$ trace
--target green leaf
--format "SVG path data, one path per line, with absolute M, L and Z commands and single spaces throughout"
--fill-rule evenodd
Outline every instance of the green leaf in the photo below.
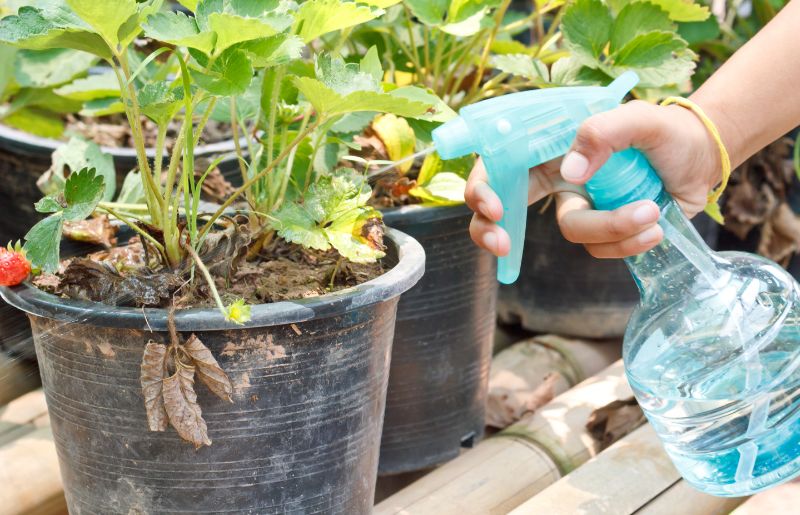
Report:
M 60 243 L 63 225 L 63 215 L 59 212 L 48 217 L 35 224 L 25 236 L 26 241 L 24 248 L 27 257 L 35 267 L 39 268 L 48 273 L 53 273 L 58 270 L 60 258 Z
M 636 72 L 640 78 L 640 82 L 638 87 L 660 87 L 672 84 L 681 85 L 690 79 L 697 64 L 693 61 L 694 53 L 687 49 L 682 51 L 677 52 L 666 61 L 655 67 L 650 67 L 636 68 Z
M 449 0 L 405 0 L 405 3 L 409 8 L 414 16 L 421 22 L 426 25 L 433 26 L 441 25 L 444 21 L 448 11 L 449 4 Z
M 213 62 L 211 69 L 207 72 L 202 72 L 194 69 L 190 70 L 191 75 L 198 86 L 214 95 L 221 96 L 229 96 L 242 94 L 246 92 L 253 78 L 254 71 L 248 58 L 244 51 L 233 48 L 225 52 Z
M 297 36 L 286 34 L 278 34 L 273 36 L 243 43 L 236 47 L 246 52 L 251 61 L 253 67 L 258 68 L 268 68 L 286 64 L 301 57 L 305 45 L 302 40 Z
M 499 40 L 495 39 L 491 44 L 490 48 L 493 55 L 508 54 L 531 54 L 531 48 L 530 48 L 518 41 L 514 40 Z
M 143 26 L 146 36 L 173 45 L 197 49 L 206 54 L 211 54 L 215 41 L 215 34 L 211 32 L 200 32 L 195 20 L 180 12 L 170 12 L 168 13 L 159 13 L 149 16 Z
M 119 96 L 114 97 L 109 97 L 90 100 L 85 103 L 79 113 L 81 116 L 94 117 L 106 116 L 125 112 L 124 104 Z
M 577 83 L 577 77 L 580 70 L 584 65 L 582 61 L 574 57 L 566 57 L 558 60 L 551 66 L 551 81 L 554 85 L 563 86 L 569 86 Z
M 137 204 L 144 203 L 146 199 L 146 196 L 142 182 L 141 175 L 138 171 L 132 170 L 126 175 L 116 202 L 123 204 Z
M 698 22 L 684 22 L 678 23 L 678 34 L 691 45 L 716 40 L 720 35 L 720 26 L 715 16 L 711 16 L 704 21 Z
M 277 34 L 282 28 L 280 23 L 276 23 L 277 27 L 272 25 L 268 21 L 257 18 L 249 18 L 223 13 L 212 13 L 209 17 L 209 23 L 210 27 L 217 35 L 217 40 L 215 46 L 215 54 L 218 54 L 230 47 L 238 43 L 265 38 Z M 286 25 L 290 24 L 290 18 L 286 17 L 287 22 Z
M 120 87 L 118 79 L 114 72 L 110 71 L 96 75 L 90 75 L 84 78 L 75 80 L 71 83 L 54 90 L 56 94 L 69 99 L 81 101 L 87 101 L 110 97 L 120 97 Z
M 523 77 L 536 82 L 542 82 L 546 83 L 550 81 L 549 72 L 547 66 L 538 59 L 529 56 L 525 54 L 512 54 L 508 55 L 498 55 L 493 58 L 493 63 L 494 67 L 504 72 Z
M 446 122 L 458 116 L 456 112 L 440 98 L 430 90 L 425 89 L 415 86 L 405 86 L 393 90 L 389 93 L 393 96 L 403 98 L 430 106 L 424 115 L 417 117 L 420 119 L 435 122 Z
M 610 38 L 612 23 L 612 17 L 608 8 L 599 0 L 578 0 L 566 8 L 561 24 L 561 28 L 566 46 L 575 53 L 591 59 L 598 59 Z
M 137 0 L 116 0 L 112 3 L 95 0 L 67 0 L 67 3 L 78 16 L 89 25 L 107 41 L 110 46 L 115 46 L 120 43 L 119 30 L 130 18 L 138 15 Z
M 198 0 L 178 0 L 179 3 L 188 9 L 193 12 L 195 12 L 197 8 Z
M 77 172 L 72 173 L 67 179 L 64 189 L 64 198 L 67 206 L 63 211 L 63 216 L 66 220 L 75 221 L 83 220 L 92 214 L 99 202 L 103 199 L 105 187 L 104 177 L 96 174 L 94 169 L 85 168 Z M 110 193 L 113 195 L 113 188 Z
M 639 0 L 649 2 L 658 6 L 668 13 L 670 19 L 679 22 L 696 22 L 706 20 L 710 14 L 709 8 L 691 0 Z
M 3 123 L 29 133 L 46 138 L 60 138 L 64 131 L 64 125 L 60 117 L 54 115 L 40 110 L 35 109 L 23 108 L 3 118 Z
M 302 38 L 305 42 L 309 42 L 327 33 L 355 26 L 379 17 L 385 11 L 353 2 L 347 2 L 340 0 L 309 0 L 302 3 L 296 14 L 294 32 Z
M 686 43 L 670 31 L 653 31 L 648 33 L 636 36 L 621 48 L 612 54 L 611 58 L 616 66 L 639 67 L 655 67 L 669 60 L 675 51 L 686 48 Z
M 57 86 L 68 82 L 80 74 L 84 73 L 97 62 L 97 57 L 89 53 L 67 49 L 49 49 L 40 51 L 32 50 L 21 50 L 14 61 L 14 78 L 21 87 L 43 88 Z
M 341 95 L 345 95 L 357 91 L 368 91 L 381 92 L 382 89 L 379 82 L 369 73 L 362 71 L 358 63 L 346 63 L 341 56 L 333 56 L 329 54 L 323 54 L 317 58 L 315 67 L 317 80 L 319 80 L 329 88 Z
M 376 113 L 368 111 L 362 112 L 350 113 L 343 116 L 331 126 L 331 133 L 347 134 L 359 133 L 368 127 L 375 117 Z
M 364 111 L 387 112 L 406 117 L 423 117 L 431 107 L 429 104 L 410 100 L 394 93 L 380 93 L 369 91 L 359 91 L 346 95 L 341 95 L 326 86 L 318 80 L 306 77 L 292 77 L 293 82 L 298 89 L 315 108 L 318 112 L 333 116 L 354 112 Z
M 34 204 L 35 210 L 40 213 L 53 213 L 61 211 L 63 209 L 61 205 L 58 200 L 57 196 L 53 195 L 49 195 L 44 197 Z
M 103 152 L 95 142 L 77 137 L 72 137 L 68 142 L 58 147 L 52 157 L 53 164 L 44 177 L 49 187 L 42 188 L 44 192 L 50 194 L 59 192 L 79 170 L 91 169 L 93 178 L 97 173 L 97 178 L 101 180 L 106 187 L 102 200 L 109 201 L 113 198 L 116 182 L 116 174 L 112 156 Z M 67 177 L 67 170 L 74 172 Z M 77 185 L 82 186 L 83 182 L 76 182 Z
M 55 0 L 42 9 L 27 6 L 19 9 L 18 15 L 7 16 L 0 21 L 0 42 L 23 48 L 38 50 L 60 48 L 69 48 L 88 52 L 106 59 L 110 59 L 112 54 L 106 42 L 59 0 Z
M 8 45 L 0 44 L 0 104 L 5 100 L 8 93 L 7 88 L 14 77 L 14 67 L 16 59 L 16 55 L 19 51 L 18 49 Z
M 624 7 L 618 15 L 612 27 L 609 51 L 612 53 L 622 48 L 636 37 L 653 31 L 672 32 L 675 28 L 666 12 L 660 8 L 648 2 L 635 2 Z
M 380 82 L 383 78 L 384 72 L 376 46 L 369 47 L 369 49 L 361 59 L 359 65 L 360 71 L 371 75 L 376 82 Z
M 447 172 L 441 172 L 434 175 L 429 182 L 423 185 L 417 185 L 408 192 L 411 195 L 429 202 L 441 205 L 449 205 L 460 204 L 464 202 L 464 194 L 466 186 L 466 180 L 455 173 Z
M 143 114 L 158 124 L 163 125 L 170 121 L 183 106 L 184 92 L 181 87 L 173 87 L 170 82 L 163 81 L 155 83 L 147 84 L 137 91 L 137 98 L 142 114 Z
M 15 95 L 14 102 L 18 107 L 32 108 L 35 107 L 55 113 L 65 114 L 66 113 L 73 113 L 81 108 L 82 103 L 62 97 L 54 93 L 52 89 L 32 88 L 24 88 Z
M 459 37 L 468 37 L 474 35 L 483 29 L 490 28 L 494 25 L 494 21 L 488 14 L 488 9 L 482 9 L 462 20 L 452 22 L 453 18 L 448 15 L 448 22 L 440 27 L 442 31 L 448 34 Z

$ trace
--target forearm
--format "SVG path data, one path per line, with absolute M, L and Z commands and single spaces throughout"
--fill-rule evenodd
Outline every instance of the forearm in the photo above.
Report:
M 800 0 L 792 0 L 770 23 L 736 53 L 700 88 L 690 98 L 701 106 L 717 125 L 728 150 L 734 167 L 768 144 L 800 124 Z

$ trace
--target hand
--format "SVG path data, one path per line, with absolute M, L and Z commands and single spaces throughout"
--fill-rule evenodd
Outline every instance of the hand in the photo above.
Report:
M 611 211 L 593 211 L 582 187 L 613 153 L 631 147 L 641 149 L 661 177 L 667 190 L 690 217 L 703 210 L 708 193 L 719 180 L 720 160 L 716 145 L 700 120 L 690 110 L 677 106 L 662 107 L 640 101 L 633 101 L 615 109 L 592 116 L 581 125 L 571 149 L 562 160 L 555 160 L 531 169 L 529 184 L 529 205 L 551 194 L 555 194 L 557 205 L 557 219 L 563 235 L 569 241 L 583 244 L 591 255 L 601 258 L 621 258 L 645 252 L 661 241 L 663 233 L 658 223 L 659 209 L 653 201 L 635 202 Z M 470 174 L 465 194 L 466 203 L 475 212 L 470 228 L 471 235 L 476 244 L 498 256 L 506 255 L 510 249 L 510 238 L 496 223 L 502 216 L 502 204 L 488 184 L 485 168 L 480 160 Z

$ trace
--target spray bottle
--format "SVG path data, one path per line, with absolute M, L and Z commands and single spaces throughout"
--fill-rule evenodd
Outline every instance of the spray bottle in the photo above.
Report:
M 622 350 L 627 376 L 640 404 L 679 471 L 689 483 L 708 494 L 743 497 L 800 475 L 800 288 L 793 278 L 777 264 L 753 254 L 711 251 L 664 188 L 662 182 L 643 154 L 634 148 L 615 153 L 585 186 L 596 209 L 609 210 L 637 200 L 653 200 L 660 207 L 664 240 L 652 250 L 625 260 L 640 291 L 640 301 L 629 321 Z M 511 284 L 519 274 L 527 211 L 528 169 L 563 155 L 570 148 L 580 123 L 593 114 L 616 107 L 639 79 L 630 71 L 606 87 L 556 88 L 518 93 L 473 104 L 462 109 L 459 116 L 433 131 L 436 148 L 444 160 L 475 152 L 482 156 L 491 186 L 503 202 L 504 214 L 500 224 L 510 235 L 512 251 L 498 262 L 498 280 Z

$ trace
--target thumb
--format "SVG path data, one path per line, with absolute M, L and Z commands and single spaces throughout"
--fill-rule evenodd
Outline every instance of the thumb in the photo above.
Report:
M 662 108 L 643 101 L 632 101 L 612 110 L 596 114 L 585 120 L 578 130 L 573 145 L 562 161 L 560 171 L 566 181 L 576 184 L 584 184 L 608 159 L 612 153 L 635 147 L 645 151 L 659 140 L 663 129 L 661 119 L 654 111 Z

